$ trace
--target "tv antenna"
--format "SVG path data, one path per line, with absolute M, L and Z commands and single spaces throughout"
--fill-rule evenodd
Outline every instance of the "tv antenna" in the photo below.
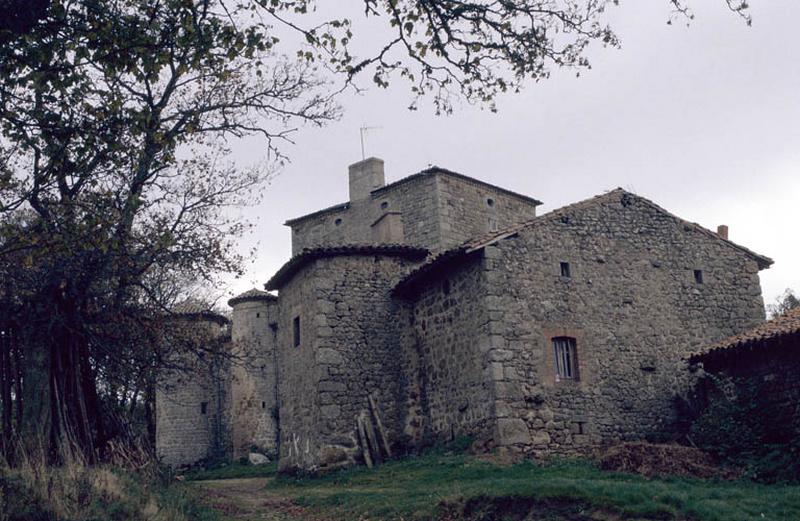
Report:
M 362 160 L 366 160 L 365 145 L 365 137 L 367 132 L 371 130 L 377 130 L 383 128 L 379 126 L 368 126 L 367 127 L 365 123 L 360 129 L 360 139 L 362 156 Z

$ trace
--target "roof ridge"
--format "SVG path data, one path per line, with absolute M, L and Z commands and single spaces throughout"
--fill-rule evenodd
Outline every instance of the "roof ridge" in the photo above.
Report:
M 687 357 L 692 362 L 701 361 L 704 357 L 759 342 L 773 339 L 780 336 L 800 333 L 800 308 L 793 308 L 782 314 L 760 323 L 735 335 L 729 336 L 712 344 L 701 351 L 692 354 Z

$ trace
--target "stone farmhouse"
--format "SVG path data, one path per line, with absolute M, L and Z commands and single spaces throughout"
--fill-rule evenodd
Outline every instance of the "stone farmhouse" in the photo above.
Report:
M 571 454 L 616 441 L 669 436 L 677 425 L 675 397 L 689 391 L 696 376 L 685 359 L 702 348 L 761 323 L 765 317 L 758 273 L 773 261 L 728 240 L 725 226 L 715 233 L 674 216 L 647 199 L 620 189 L 537 216 L 538 200 L 436 166 L 386 186 L 383 161 L 372 157 L 349 167 L 350 201 L 287 221 L 292 233 L 292 258 L 260 289 L 232 298 L 231 349 L 247 361 L 222 371 L 219 385 L 159 392 L 158 453 L 167 464 L 188 464 L 217 450 L 236 458 L 255 450 L 278 455 L 280 469 L 315 471 L 377 460 L 440 441 L 471 435 L 483 449 L 498 448 L 532 455 Z M 190 433 L 208 428 L 212 403 L 224 418 L 213 422 L 221 434 L 200 439 Z

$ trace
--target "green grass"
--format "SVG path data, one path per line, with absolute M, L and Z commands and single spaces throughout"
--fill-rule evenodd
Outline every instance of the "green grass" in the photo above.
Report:
M 185 473 L 184 477 L 186 481 L 194 481 L 245 478 L 272 477 L 277 473 L 277 463 L 273 462 L 261 465 L 254 465 L 238 463 L 233 463 L 203 470 L 196 470 Z
M 544 465 L 525 462 L 512 466 L 499 466 L 470 456 L 433 454 L 386 464 L 375 470 L 356 468 L 317 478 L 299 479 L 280 477 L 269 485 L 270 492 L 286 496 L 305 506 L 335 512 L 344 519 L 366 516 L 371 519 L 428 519 L 436 517 L 440 503 L 457 501 L 471 498 L 512 496 L 543 499 L 563 498 L 641 518 L 659 519 L 686 518 L 711 521 L 762 520 L 800 520 L 800 486 L 758 484 L 747 481 L 732 482 L 678 478 L 649 479 L 627 474 L 605 472 L 586 462 L 565 461 Z

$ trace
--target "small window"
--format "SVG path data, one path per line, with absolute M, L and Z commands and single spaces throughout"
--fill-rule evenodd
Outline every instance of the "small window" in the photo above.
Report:
M 260 313 L 257 312 L 256 314 L 256 318 L 260 318 Z
M 560 265 L 560 273 L 561 277 L 570 278 L 571 274 L 570 263 L 566 262 L 561 262 Z
M 262 409 L 266 409 L 266 402 L 264 401 L 261 402 L 261 407 Z
M 488 198 L 486 201 L 486 203 L 489 207 L 493 207 L 495 203 L 495 202 L 492 198 Z
M 492 232 L 494 232 L 498 230 L 498 224 L 496 219 L 490 218 L 488 220 L 488 230 Z
M 380 208 L 385 210 L 386 209 L 388 208 L 389 204 L 387 201 L 382 201 L 380 205 Z
M 293 319 L 293 343 L 294 347 L 299 347 L 301 342 L 300 333 L 300 317 L 298 316 Z
M 576 342 L 575 338 L 569 337 L 557 337 L 552 339 L 554 356 L 554 365 L 556 381 L 569 380 L 578 380 L 577 363 Z
M 334 223 L 336 226 L 340 226 L 342 223 L 342 219 L 340 218 L 336 218 L 338 219 L 335 219 Z
M 208 412 L 208 402 L 201 402 L 200 406 L 200 410 L 202 415 L 206 415 Z
M 694 278 L 696 283 L 699 284 L 703 284 L 704 282 L 703 275 L 703 271 L 701 270 L 694 270 Z

